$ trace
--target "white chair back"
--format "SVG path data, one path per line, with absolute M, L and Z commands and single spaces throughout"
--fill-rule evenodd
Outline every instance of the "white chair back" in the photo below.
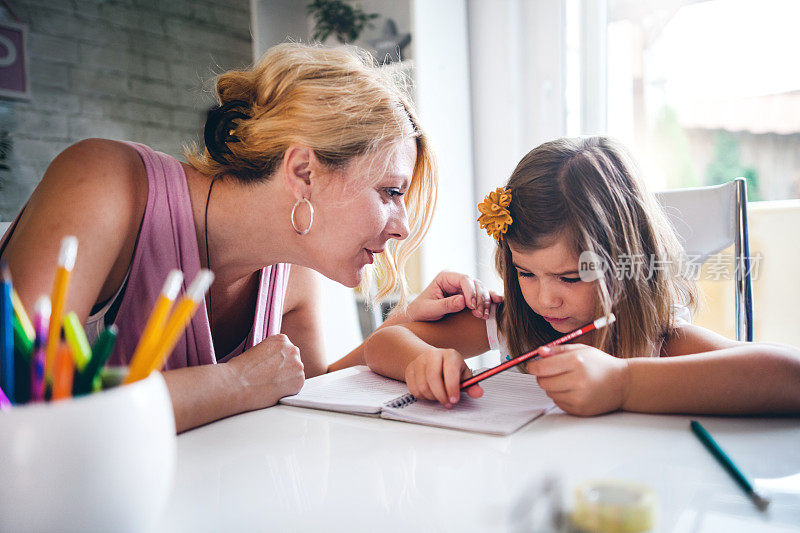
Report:
M 753 320 L 752 287 L 747 219 L 747 202 L 746 179 L 737 178 L 732 181 L 721 185 L 664 191 L 656 193 L 688 256 L 702 264 L 711 256 L 734 244 L 734 275 L 736 331 L 737 341 L 753 341 Z
M 6 231 L 10 227 L 11 223 L 12 222 L 0 222 L 0 237 L 4 236 Z
M 704 262 L 712 255 L 718 253 L 734 244 L 737 224 L 736 197 L 736 180 L 725 184 L 715 186 L 680 189 L 658 192 L 656 196 L 664 208 L 669 220 L 673 225 L 687 255 L 700 255 L 699 261 Z

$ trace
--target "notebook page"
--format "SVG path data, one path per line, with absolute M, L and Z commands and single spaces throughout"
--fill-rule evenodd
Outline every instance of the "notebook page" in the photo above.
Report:
M 280 400 L 281 404 L 352 413 L 368 414 L 380 412 L 383 405 L 407 393 L 408 389 L 405 383 L 381 376 L 371 371 L 365 366 L 356 366 L 306 380 L 304 386 L 297 395 L 285 397 Z
M 495 434 L 505 435 L 513 432 L 553 407 L 554 403 L 539 386 L 534 376 L 518 373 L 504 372 L 480 382 L 484 390 L 482 398 L 474 399 L 463 393 L 459 402 L 449 410 L 437 402 L 425 400 L 419 400 L 401 407 L 384 407 L 381 417 L 441 427 Z

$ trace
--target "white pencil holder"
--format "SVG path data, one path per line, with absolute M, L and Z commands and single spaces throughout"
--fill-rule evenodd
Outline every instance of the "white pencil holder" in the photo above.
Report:
M 135 383 L 64 401 L 17 406 L 6 412 L 0 412 L 0 532 L 13 531 L 143 531 L 152 528 L 163 512 L 171 493 L 175 476 L 176 440 L 173 411 L 166 384 L 160 373 L 154 372 L 150 377 Z

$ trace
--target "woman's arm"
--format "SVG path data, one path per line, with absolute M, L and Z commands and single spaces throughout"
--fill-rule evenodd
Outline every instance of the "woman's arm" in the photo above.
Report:
M 320 302 L 320 285 L 319 274 L 313 270 L 302 266 L 292 265 L 286 296 L 281 330 L 300 350 L 300 354 L 304 367 L 306 379 L 327 372 L 327 363 L 325 355 L 322 328 L 323 317 Z
M 93 305 L 111 297 L 121 284 L 131 260 L 138 230 L 147 200 L 147 180 L 143 163 L 134 149 L 122 143 L 99 139 L 87 139 L 66 149 L 54 159 L 31 197 L 3 254 L 11 269 L 15 287 L 26 309 L 32 309 L 35 301 L 40 295 L 50 295 L 61 241 L 64 236 L 73 235 L 79 240 L 78 252 L 65 307 L 66 311 L 74 311 L 84 323 Z
M 137 152 L 125 143 L 99 139 L 88 139 L 67 148 L 52 162 L 32 196 L 3 254 L 11 269 L 15 286 L 26 309 L 32 309 L 34 301 L 42 294 L 50 295 L 61 239 L 71 234 L 78 238 L 79 245 L 65 309 L 76 313 L 81 321 L 85 323 L 94 304 L 108 299 L 117 291 L 129 267 L 147 201 L 148 187 L 144 166 Z M 168 371 L 163 374 L 169 388 L 178 432 L 233 414 L 274 404 L 283 395 L 296 393 L 302 385 L 302 366 L 294 348 L 285 336 L 274 336 L 228 363 Z
M 163 373 L 171 396 L 177 432 L 181 432 L 229 416 L 248 411 L 272 406 L 282 397 L 297 393 L 303 385 L 303 365 L 300 359 L 298 348 L 291 343 L 286 335 L 280 334 L 270 337 L 226 363 L 183 368 L 167 371 Z

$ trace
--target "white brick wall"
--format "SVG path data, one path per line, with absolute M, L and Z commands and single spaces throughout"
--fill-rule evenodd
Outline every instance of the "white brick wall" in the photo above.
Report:
M 87 137 L 101 137 L 142 142 L 179 158 L 182 143 L 200 138 L 203 118 L 212 101 L 208 81 L 219 72 L 251 63 L 251 46 L 249 0 L 7 0 L 19 17 L 29 25 L 28 55 L 33 98 L 28 102 L 0 99 L 0 134 L 7 132 L 13 143 L 11 157 L 5 162 L 11 170 L 0 170 L 0 220 L 10 220 L 26 201 L 52 159 L 67 146 Z M 0 7 L 0 16 L 9 17 Z

